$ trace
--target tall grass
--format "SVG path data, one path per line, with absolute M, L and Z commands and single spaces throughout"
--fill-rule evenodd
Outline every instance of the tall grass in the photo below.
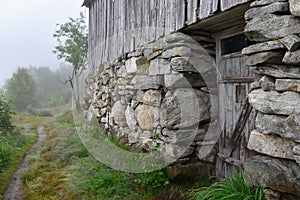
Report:
M 205 188 L 195 189 L 191 191 L 191 198 L 194 200 L 263 200 L 263 189 L 261 188 L 251 188 L 246 185 L 244 181 L 242 173 L 240 172 L 227 177 L 218 181 L 214 183 L 210 186 Z

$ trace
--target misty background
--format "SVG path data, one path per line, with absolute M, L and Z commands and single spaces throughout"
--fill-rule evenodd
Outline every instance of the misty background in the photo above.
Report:
M 27 67 L 32 66 L 36 67 L 47 66 L 54 71 L 59 68 L 61 61 L 58 61 L 56 57 L 52 52 L 56 44 L 55 40 L 52 35 L 57 28 L 56 23 L 61 24 L 67 21 L 70 17 L 74 18 L 78 17 L 80 12 L 83 12 L 88 17 L 88 11 L 85 7 L 81 7 L 83 0 L 26 0 L 10 1 L 0 0 L 1 4 L 0 11 L 0 88 L 4 85 L 7 79 L 11 78 L 13 73 L 17 70 L 18 67 Z

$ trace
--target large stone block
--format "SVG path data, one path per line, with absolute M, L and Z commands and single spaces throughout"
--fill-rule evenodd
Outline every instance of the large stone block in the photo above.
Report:
M 298 51 L 290 52 L 286 52 L 286 53 L 283 59 L 283 62 L 287 64 L 296 65 L 300 65 L 300 50 L 296 50 Z
M 264 14 L 271 13 L 285 13 L 289 11 L 289 6 L 288 2 L 275 2 L 263 7 L 255 7 L 248 10 L 245 14 L 245 19 L 248 20 L 252 19 L 255 17 L 260 17 L 264 15 Z
M 268 63 L 273 64 L 280 64 L 282 63 L 282 59 L 284 55 L 284 53 L 282 52 L 260 52 L 262 53 L 257 53 L 250 56 L 246 62 L 246 65 L 250 66 L 254 66 L 260 64 L 264 64 Z
M 158 75 L 169 74 L 171 72 L 170 61 L 165 59 L 154 59 L 156 60 L 152 60 L 150 63 L 149 71 L 149 75 Z
M 266 156 L 256 156 L 249 160 L 244 164 L 244 178 L 247 185 L 251 187 L 260 187 L 267 188 L 284 193 L 288 193 L 293 194 L 299 197 L 300 191 L 300 166 L 296 162 L 291 160 L 279 159 Z
M 300 4 L 299 0 L 289 0 L 290 8 L 291 13 L 296 16 L 300 17 Z
M 293 114 L 289 117 L 281 115 L 270 115 L 264 114 L 259 112 L 256 119 L 256 129 L 260 132 L 266 134 L 278 135 L 284 138 L 291 139 L 295 141 L 300 141 L 300 127 L 294 129 L 293 127 L 297 127 L 297 125 L 295 124 L 289 124 L 296 120 L 292 120 L 293 116 Z
M 278 91 L 282 92 L 289 91 L 293 91 L 300 92 L 300 80 L 290 79 L 276 79 L 275 85 L 275 89 Z
M 147 90 L 143 96 L 143 101 L 141 101 L 145 104 L 157 107 L 161 105 L 162 97 L 162 91 L 160 90 Z
M 248 22 L 245 28 L 245 33 L 248 38 L 253 41 L 265 41 L 270 40 L 279 39 L 288 35 L 296 34 L 300 33 L 300 29 L 299 22 L 300 24 L 300 19 L 295 17 L 296 16 L 288 15 L 282 15 L 266 14 L 262 16 L 254 18 Z
M 288 65 L 271 65 L 267 66 L 258 66 L 255 71 L 256 74 L 262 75 L 266 75 L 278 78 L 295 78 L 300 79 L 300 68 L 296 66 Z
M 252 45 L 243 49 L 242 52 L 242 54 L 247 55 L 261 52 L 268 51 L 283 49 L 286 47 L 278 40 L 274 40 L 276 41 L 269 41 Z
M 290 159 L 294 159 L 293 147 L 296 146 L 296 142 L 295 142 L 291 140 L 285 139 L 278 136 L 271 135 L 267 135 L 260 133 L 256 130 L 253 130 L 250 135 L 250 136 L 247 147 L 251 150 L 274 157 Z
M 137 123 L 137 122 L 134 115 L 134 111 L 132 107 L 128 105 L 125 111 L 126 122 L 127 122 L 129 128 L 132 130 L 134 129 Z
M 153 130 L 159 123 L 159 108 L 151 106 L 145 105 L 140 105 L 136 108 L 135 113 L 135 117 L 140 127 L 145 130 Z
M 112 110 L 112 114 L 111 114 L 115 123 L 116 124 L 120 126 L 127 126 L 125 114 L 125 111 L 126 107 L 120 102 L 122 101 L 118 101 L 113 105 Z
M 253 2 L 253 4 L 252 2 L 250 6 L 253 7 L 260 7 L 265 6 L 271 4 L 275 2 L 287 2 L 287 0 L 257 0 Z
M 261 89 L 258 89 L 253 91 L 248 95 L 250 104 L 257 110 L 263 113 L 270 114 L 290 115 L 294 113 L 299 113 L 300 111 L 300 94 L 295 92 L 289 92 L 279 93 L 275 91 L 267 92 L 266 92 Z
M 135 89 L 145 90 L 148 89 L 159 89 L 163 84 L 163 77 L 161 76 L 152 76 L 140 75 L 136 75 L 135 78 L 136 84 L 134 85 Z
M 169 91 L 166 94 L 163 100 L 161 108 L 161 122 L 162 126 L 171 129 L 175 129 L 191 127 L 197 128 L 200 121 L 201 122 L 206 121 L 210 119 L 210 101 L 209 94 L 202 92 L 198 90 L 189 89 L 185 89 L 181 88 L 182 89 L 176 89 L 175 92 Z

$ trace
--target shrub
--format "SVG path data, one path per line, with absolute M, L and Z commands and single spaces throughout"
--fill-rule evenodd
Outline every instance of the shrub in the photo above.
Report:
M 3 91 L 0 90 L 0 135 L 5 135 L 10 132 L 14 129 L 14 125 L 12 123 L 11 118 L 14 113 L 12 110 L 12 107 L 11 107 L 9 102 L 5 96 L 3 92 Z
M 191 195 L 192 199 L 197 200 L 263 200 L 263 189 L 261 188 L 250 188 L 246 186 L 241 171 L 240 173 L 234 174 L 218 181 L 214 183 L 210 186 L 206 188 L 195 189 L 191 191 Z
M 159 170 L 157 171 L 146 173 L 137 174 L 135 180 L 135 182 L 144 188 L 148 190 L 155 190 L 160 188 L 164 188 L 164 187 L 169 185 L 170 183 L 170 182 L 165 171 L 166 170 Z

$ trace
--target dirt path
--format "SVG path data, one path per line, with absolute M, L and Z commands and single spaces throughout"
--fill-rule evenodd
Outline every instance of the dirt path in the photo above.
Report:
M 31 155 L 36 153 L 41 144 L 45 139 L 46 137 L 46 133 L 44 129 L 44 126 L 40 125 L 37 129 L 38 136 L 38 140 L 37 141 L 24 157 L 20 165 L 15 173 L 12 177 L 8 186 L 5 191 L 3 196 L 3 200 L 22 200 L 22 185 L 21 181 L 20 176 L 21 171 L 28 166 L 28 161 Z

